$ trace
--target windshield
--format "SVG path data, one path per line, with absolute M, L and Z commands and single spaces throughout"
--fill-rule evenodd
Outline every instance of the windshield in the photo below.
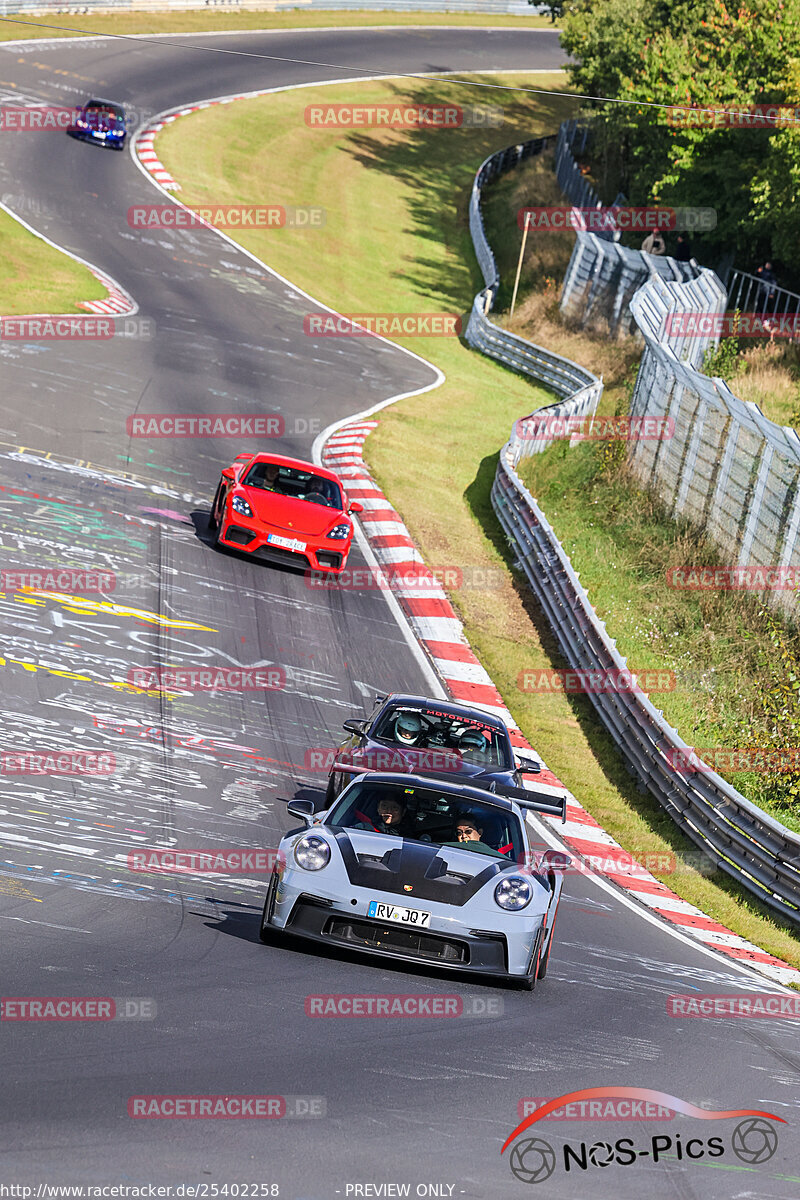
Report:
M 520 862 L 526 861 L 524 839 L 519 820 L 512 811 L 480 801 L 464 800 L 436 788 L 408 787 L 401 784 L 358 780 L 348 788 L 326 818 L 325 824 L 347 829 L 361 829 L 475 852 Z
M 341 491 L 335 482 L 311 472 L 267 462 L 258 462 L 251 466 L 242 482 L 244 486 L 270 491 L 289 497 L 341 510 L 343 506 Z
M 507 736 L 504 730 L 479 718 L 455 716 L 431 706 L 392 705 L 381 714 L 369 736 L 374 740 L 408 749 L 432 749 L 458 752 L 464 762 L 489 769 L 513 770 L 514 764 Z
M 90 101 L 85 110 L 86 114 L 94 117 L 109 118 L 123 121 L 125 116 L 123 108 L 118 105 L 97 101 Z

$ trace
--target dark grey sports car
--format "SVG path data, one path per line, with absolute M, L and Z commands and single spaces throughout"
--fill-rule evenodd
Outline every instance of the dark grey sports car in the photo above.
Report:
M 351 718 L 344 722 L 344 728 L 350 736 L 336 751 L 328 780 L 326 800 L 330 805 L 352 776 L 368 771 L 394 771 L 433 776 L 452 775 L 457 782 L 470 781 L 487 788 L 491 783 L 522 787 L 525 773 L 539 773 L 538 761 L 514 752 L 506 726 L 499 718 L 476 707 L 396 693 L 377 697 L 372 714 L 365 718 Z

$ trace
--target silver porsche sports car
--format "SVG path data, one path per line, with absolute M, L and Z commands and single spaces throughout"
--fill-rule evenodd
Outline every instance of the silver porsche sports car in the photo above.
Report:
M 524 809 L 565 816 L 566 800 L 530 790 L 493 784 L 491 790 L 446 779 L 388 773 L 365 773 L 352 781 L 328 810 L 315 815 L 312 800 L 290 801 L 287 811 L 305 823 L 283 837 L 261 917 L 260 936 L 267 943 L 279 932 L 402 960 L 503 977 L 531 990 L 547 970 L 567 856 L 551 849 L 539 856 L 532 852 Z

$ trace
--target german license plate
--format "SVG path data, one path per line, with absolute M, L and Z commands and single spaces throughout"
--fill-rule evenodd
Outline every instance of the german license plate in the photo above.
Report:
M 419 928 L 427 928 L 430 923 L 430 913 L 420 910 L 416 910 L 375 901 L 369 903 L 368 916 L 370 917 Z
M 269 543 L 291 550 L 301 552 L 306 551 L 307 543 L 295 539 L 289 538 L 274 534 L 269 534 L 267 539 Z

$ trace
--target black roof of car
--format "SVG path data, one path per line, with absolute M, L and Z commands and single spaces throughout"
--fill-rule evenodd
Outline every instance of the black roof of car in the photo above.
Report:
M 366 772 L 358 776 L 359 781 L 368 781 L 373 784 L 391 784 L 395 786 L 410 787 L 431 790 L 450 795 L 462 801 L 491 805 L 508 812 L 517 806 L 511 800 L 486 788 L 453 782 L 452 779 L 440 776 L 405 774 L 399 775 L 395 772 Z
M 124 114 L 124 106 L 117 102 L 112 101 L 99 98 L 92 98 L 83 105 L 84 109 L 96 107 L 106 108 L 110 110 L 117 110 Z
M 464 717 L 472 719 L 479 719 L 486 724 L 503 732 L 508 733 L 507 728 L 503 721 L 498 717 L 474 706 L 465 705 L 452 701 L 447 701 L 400 693 L 393 693 L 385 697 L 385 706 L 390 703 L 395 704 L 430 708 L 454 717 Z

